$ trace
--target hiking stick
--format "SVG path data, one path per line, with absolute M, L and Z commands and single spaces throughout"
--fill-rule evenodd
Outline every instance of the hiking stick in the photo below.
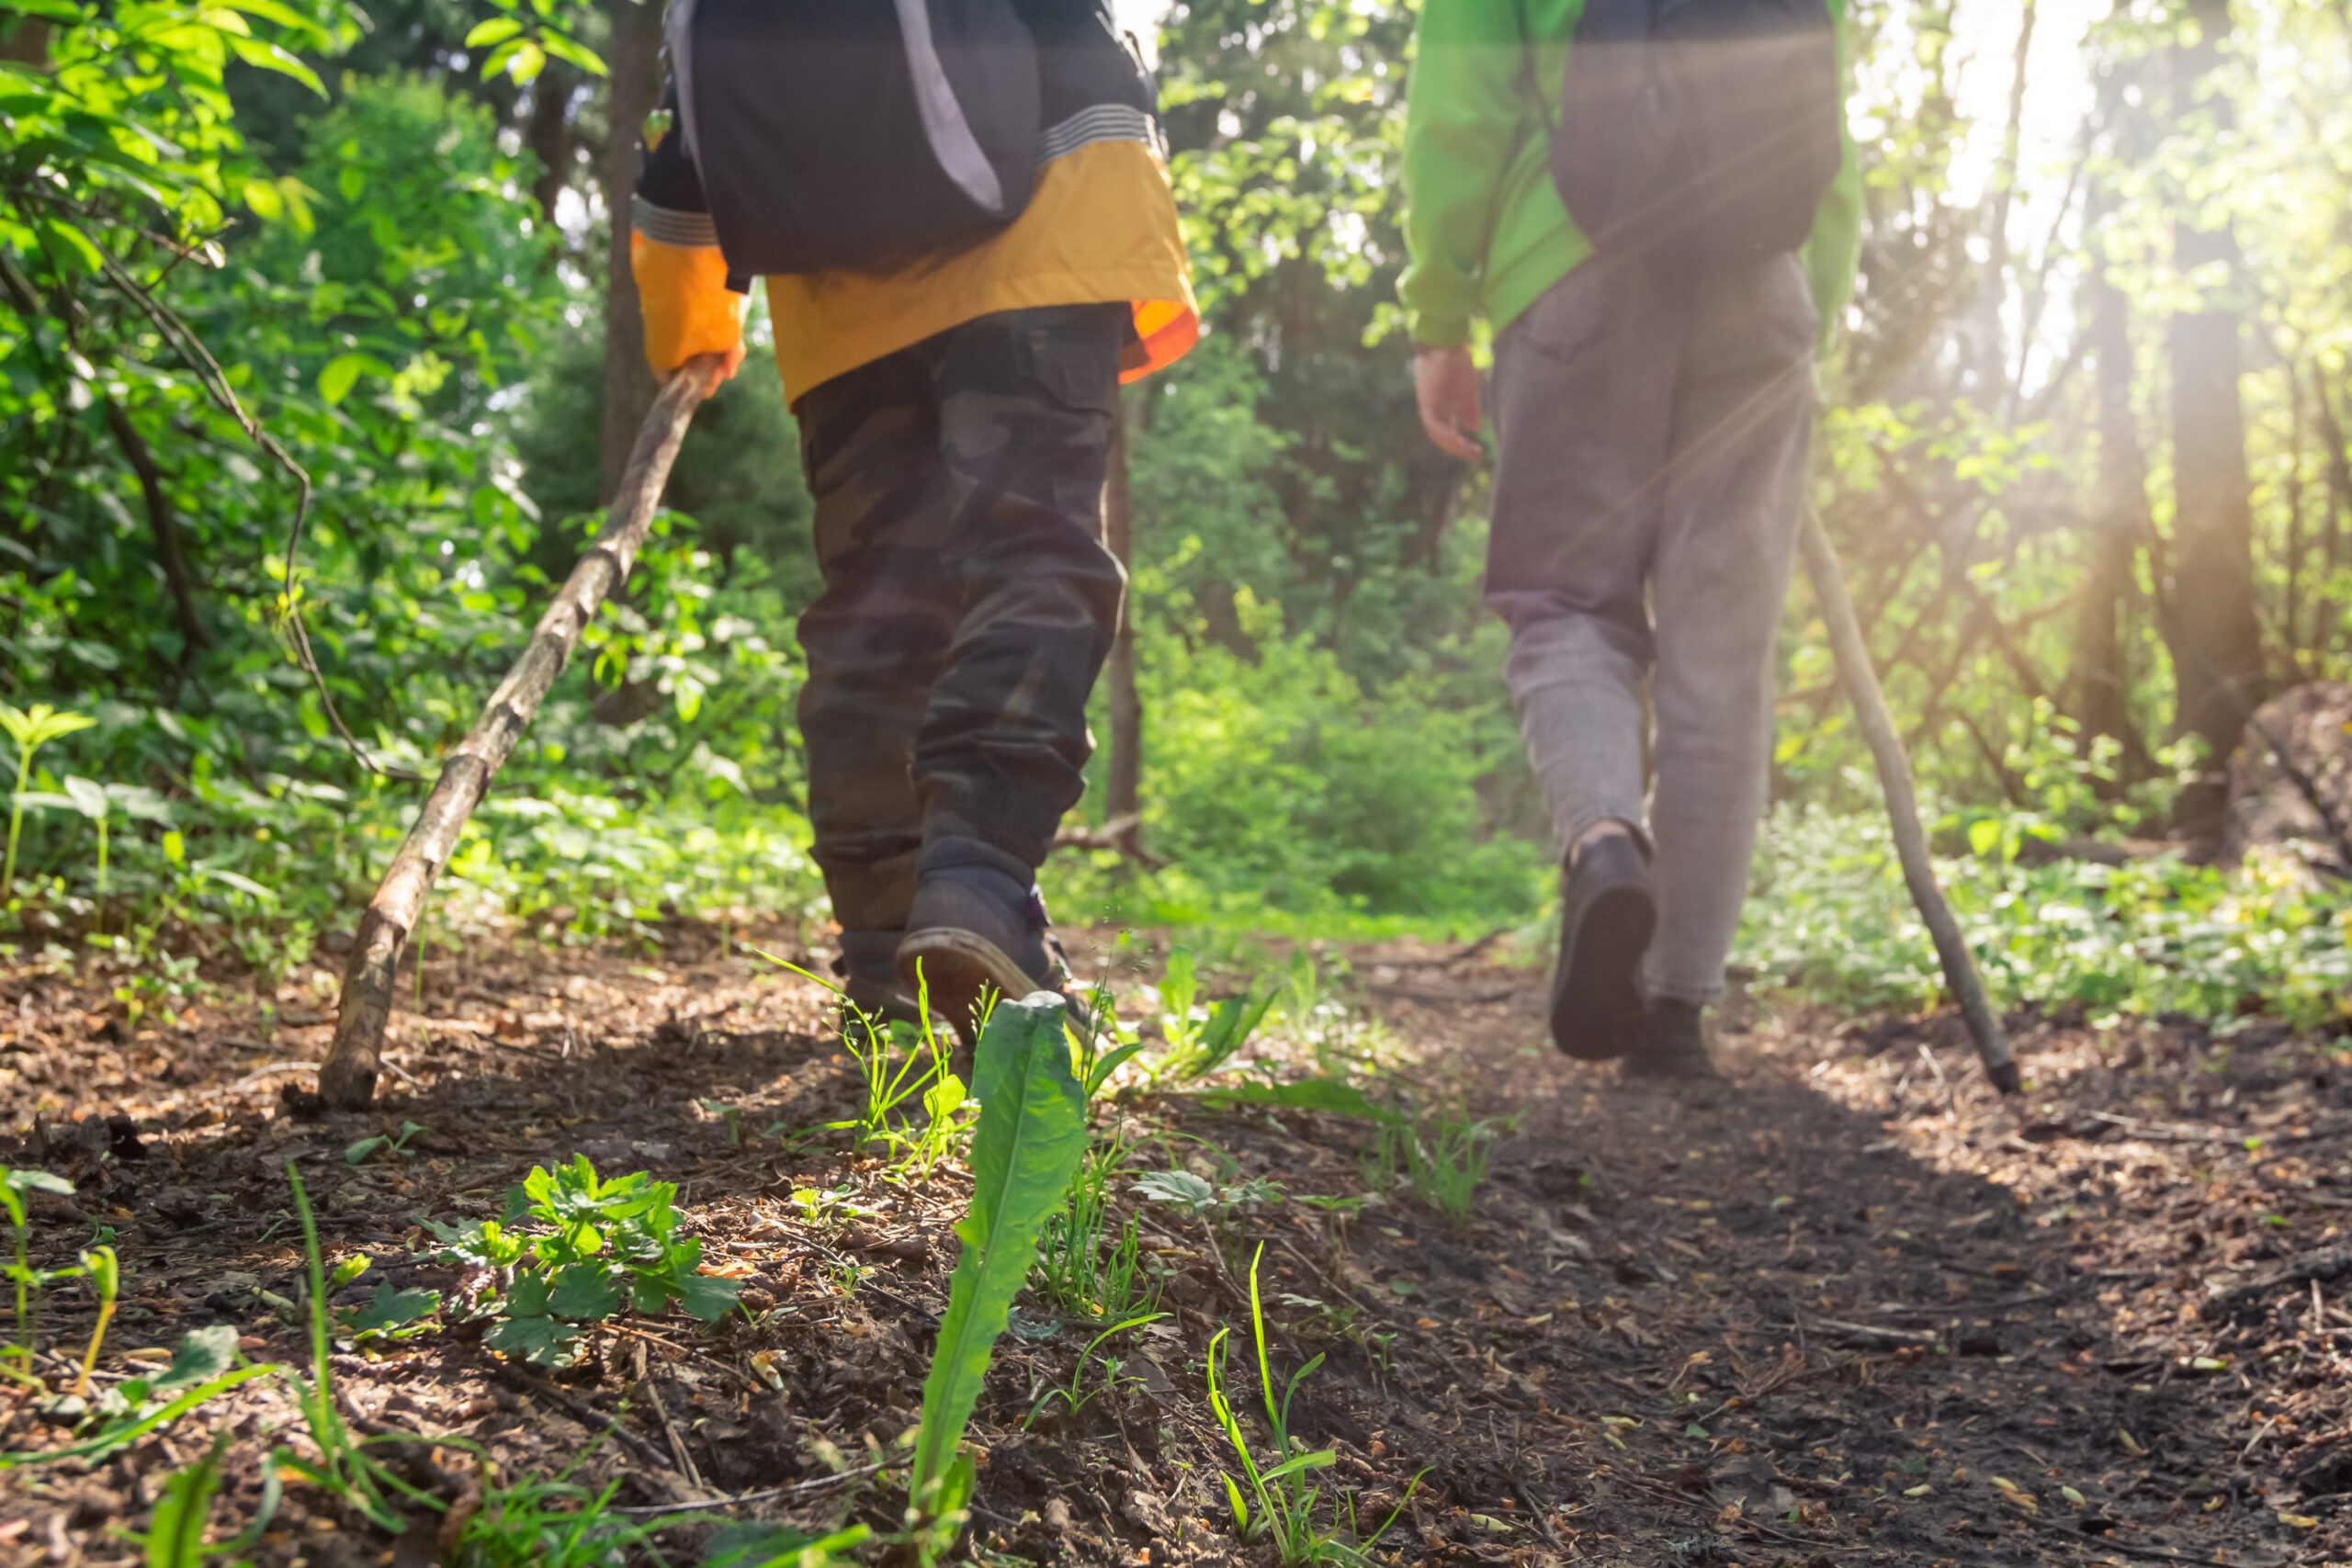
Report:
M 1802 525 L 1800 548 L 1830 637 L 1838 670 L 1876 766 L 1907 889 L 1933 940 L 1949 988 L 1958 1001 L 1989 1080 L 2004 1094 L 2018 1092 L 2022 1084 L 2005 1032 L 1988 1002 L 1955 919 L 1935 879 L 1907 758 L 1875 675 L 1838 560 L 1816 512 L 1808 504 Z
M 544 613 L 525 649 L 469 732 L 451 754 L 362 918 L 344 975 L 335 1037 L 319 1074 L 319 1093 L 336 1110 L 363 1109 L 372 1100 L 400 958 L 419 918 L 432 884 L 455 847 L 460 830 L 568 660 L 586 625 L 627 577 L 649 529 L 670 470 L 695 410 L 717 388 L 718 366 L 713 359 L 693 362 L 669 378 L 644 420 L 604 526 Z

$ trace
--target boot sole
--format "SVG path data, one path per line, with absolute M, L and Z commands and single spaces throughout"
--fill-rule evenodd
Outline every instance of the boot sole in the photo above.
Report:
M 977 1038 L 979 1004 L 990 988 L 1005 999 L 1018 999 L 1043 987 L 997 945 L 972 932 L 947 926 L 910 931 L 897 952 L 901 980 L 911 996 L 928 998 L 933 1014 L 945 1018 L 968 1046 Z
M 1645 890 L 1627 885 L 1600 894 L 1564 939 L 1560 976 L 1555 986 L 1550 1016 L 1552 1038 L 1565 1054 L 1577 1060 L 1605 1061 L 1621 1057 L 1631 1048 L 1641 1022 L 1643 1007 L 1635 978 L 1639 964 L 1649 946 L 1656 926 L 1655 902 Z

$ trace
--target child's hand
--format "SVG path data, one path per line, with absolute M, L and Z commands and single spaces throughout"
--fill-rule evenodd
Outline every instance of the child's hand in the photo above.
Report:
M 684 369 L 715 364 L 718 366 L 718 380 L 723 381 L 733 378 L 746 355 L 745 348 L 740 344 L 722 354 L 716 351 L 692 356 L 672 370 L 669 375 L 673 376 Z M 665 376 L 662 379 L 666 383 L 669 377 Z

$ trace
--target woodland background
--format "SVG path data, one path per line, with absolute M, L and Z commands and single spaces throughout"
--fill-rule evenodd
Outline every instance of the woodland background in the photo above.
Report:
M 0 6 L 0 699 L 90 716 L 28 761 L 1 935 L 21 961 L 108 970 L 132 1010 L 172 1010 L 210 961 L 277 976 L 352 925 L 440 753 L 461 734 L 580 545 L 650 394 L 615 207 L 657 85 L 658 6 L 534 0 L 12 0 Z M 2086 1010 L 2341 1019 L 2352 908 L 2323 855 L 2210 864 L 2222 823 L 2219 768 L 2254 702 L 2305 680 L 2345 677 L 2351 639 L 2352 22 L 2324 0 L 1855 0 L 1855 130 L 1868 185 L 1860 286 L 1824 364 L 1814 496 L 1842 551 L 1927 795 L 1963 919 L 2001 1000 Z M 1396 160 L 1414 8 L 1383 0 L 1201 0 L 1147 16 L 1208 335 L 1174 371 L 1129 389 L 1111 522 L 1134 573 L 1132 635 L 1099 698 L 1097 784 L 1046 878 L 1060 918 L 1242 932 L 1521 931 L 1537 952 L 1555 869 L 1499 678 L 1502 629 L 1479 605 L 1485 475 L 1431 449 L 1416 423 L 1395 286 L 1403 263 Z M 757 353 L 689 435 L 661 536 L 470 826 L 424 933 L 443 946 L 502 922 L 582 937 L 823 906 L 805 850 L 793 617 L 815 588 L 794 427 Z M 1785 621 L 1773 814 L 1738 961 L 1756 980 L 1854 1005 L 1929 1001 L 1933 955 L 1902 897 L 1871 780 L 1802 583 Z

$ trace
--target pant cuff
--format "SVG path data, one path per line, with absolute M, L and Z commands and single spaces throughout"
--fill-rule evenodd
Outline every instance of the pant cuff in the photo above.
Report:
M 1727 987 L 1720 979 L 1712 985 L 1699 984 L 1677 984 L 1656 979 L 1645 971 L 1642 977 L 1642 989 L 1645 995 L 1652 999 L 1679 1001 L 1697 1006 L 1703 1006 L 1718 1000 L 1725 994 Z
M 1654 848 L 1649 836 L 1642 823 L 1640 812 L 1629 814 L 1604 808 L 1583 813 L 1570 819 L 1562 840 L 1557 846 L 1559 858 L 1565 863 L 1576 845 L 1582 840 L 1584 835 L 1603 823 L 1614 822 L 1627 829 L 1646 863 L 1654 856 Z

